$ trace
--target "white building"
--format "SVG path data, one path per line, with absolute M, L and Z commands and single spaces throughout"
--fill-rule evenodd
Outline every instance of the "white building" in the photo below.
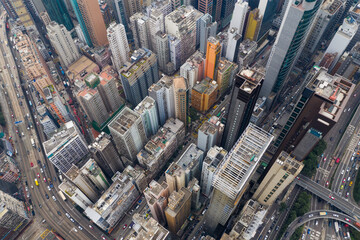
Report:
M 237 50 L 239 43 L 240 39 L 242 38 L 242 34 L 244 26 L 246 20 L 246 16 L 248 11 L 248 2 L 241 0 L 239 0 L 235 5 L 235 6 L 230 24 L 230 26 L 228 30 L 228 35 L 229 37 L 226 52 L 226 58 L 230 61 L 234 61 L 235 57 L 237 57 Z
M 54 21 L 53 20 L 50 24 L 46 26 L 46 27 L 48 34 L 49 39 L 52 45 L 55 49 L 57 53 L 60 57 L 60 59 L 62 66 L 67 67 L 78 59 L 80 56 L 79 52 L 73 40 L 70 35 L 70 33 L 63 24 L 60 25 Z
M 202 193 L 208 197 L 210 196 L 212 189 L 212 183 L 217 169 L 221 164 L 228 152 L 224 149 L 221 147 L 215 146 L 211 148 L 210 148 L 203 162 L 201 176 L 201 180 L 200 184 Z
M 111 135 L 112 135 L 117 148 L 120 154 L 124 156 L 130 160 L 135 161 L 136 159 L 136 155 L 143 147 L 147 140 L 144 126 L 140 115 L 127 107 L 124 107 L 113 119 L 108 125 Z
M 210 119 L 202 124 L 198 131 L 197 145 L 199 149 L 200 149 L 206 153 L 210 148 L 216 145 L 220 145 L 224 129 L 224 125 L 220 122 L 218 117 L 214 116 L 213 115 Z
M 156 101 L 160 125 L 164 125 L 167 119 L 171 118 L 175 118 L 175 102 L 173 84 L 172 78 L 171 78 L 167 76 L 163 76 L 158 82 L 154 84 L 148 89 L 149 95 L 151 97 Z
M 130 50 L 127 38 L 125 29 L 123 24 L 117 24 L 113 21 L 108 28 L 107 31 L 107 37 L 109 42 L 109 46 L 112 54 L 112 61 L 113 65 L 118 72 L 122 67 L 124 63 L 128 60 Z
M 135 49 L 141 48 L 145 48 L 150 49 L 150 45 L 149 32 L 149 17 L 145 16 L 143 13 L 138 12 L 136 13 L 130 17 L 130 24 L 129 24 L 132 31 L 135 45 Z
M 340 58 L 357 31 L 358 27 L 358 25 L 356 21 L 351 16 L 347 16 L 349 17 L 345 18 L 343 23 L 339 28 L 329 45 L 324 54 L 324 57 L 328 54 L 336 55 L 335 56 L 330 66 L 328 67 L 329 71 L 331 71 Z
M 93 203 L 81 190 L 69 181 L 66 179 L 65 178 L 59 186 L 59 188 L 64 194 L 64 195 L 70 199 L 76 204 L 80 207 L 85 210 L 88 206 L 92 205 Z
M 43 147 L 46 155 L 50 162 L 56 166 L 61 172 L 65 173 L 71 168 L 72 164 L 75 164 L 85 157 L 89 153 L 86 142 L 84 138 L 79 130 L 73 121 L 65 123 L 63 130 L 53 135 L 52 138 L 45 142 L 43 142 Z
M 51 118 L 50 120 L 50 117 L 46 115 L 43 119 L 40 120 L 40 123 L 43 127 L 43 132 L 47 135 L 45 136 L 50 137 L 51 134 L 57 130 L 57 126 L 55 124 Z
M 147 96 L 135 107 L 134 111 L 138 113 L 141 117 L 145 130 L 147 138 L 149 138 L 156 133 L 159 128 L 159 121 L 156 103 L 154 99 L 148 96 Z
M 150 45 L 150 49 L 157 54 L 160 54 L 157 52 L 156 41 L 156 36 L 158 32 L 165 32 L 165 22 L 164 24 L 165 19 L 164 14 L 159 11 L 159 10 L 156 9 L 151 11 L 148 22 L 149 30 Z

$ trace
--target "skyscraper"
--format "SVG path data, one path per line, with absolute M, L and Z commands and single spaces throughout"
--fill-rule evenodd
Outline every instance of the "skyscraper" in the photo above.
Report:
M 288 7 L 283 20 L 268 61 L 267 66 L 264 83 L 259 96 L 264 96 L 268 98 L 267 106 L 270 107 L 277 95 L 279 93 L 286 82 L 288 75 L 296 61 L 299 54 L 297 53 L 302 51 L 303 46 L 303 42 L 307 36 L 308 30 L 312 23 L 312 21 L 317 12 L 322 1 L 320 0 L 312 1 L 314 0 L 304 0 L 300 1 L 297 1 L 293 3 Z
M 86 142 L 80 131 L 72 120 L 69 122 L 65 123 L 63 130 L 55 134 L 47 141 L 43 142 L 44 151 L 47 157 L 52 164 L 62 172 L 65 173 L 71 168 L 72 164 L 75 164 L 81 160 L 89 153 Z
M 220 41 L 213 37 L 209 37 L 208 39 L 206 53 L 205 73 L 205 77 L 209 77 L 210 79 L 214 80 L 215 75 L 221 55 L 221 48 Z
M 148 89 L 151 85 L 159 80 L 159 74 L 158 69 L 157 58 L 155 54 L 149 50 L 145 48 L 141 48 L 134 51 L 130 59 L 131 62 L 126 62 L 123 68 L 120 69 L 119 73 L 127 101 L 131 103 L 134 107 L 135 106 L 140 103 L 148 94 Z
M 358 27 L 358 25 L 354 19 L 350 16 L 345 19 L 343 23 L 339 28 L 335 35 L 331 41 L 328 47 L 324 53 L 324 57 L 328 54 L 332 54 L 335 56 L 333 60 L 330 64 L 329 63 L 328 69 L 330 73 L 340 58 L 357 31 Z
M 166 33 L 158 31 L 154 38 L 155 42 L 155 47 L 158 59 L 159 69 L 167 74 L 171 74 L 173 70 L 173 67 L 169 68 L 170 62 L 170 53 L 168 36 Z
M 103 101 L 108 112 L 112 113 L 116 112 L 123 103 L 123 101 L 120 96 L 119 91 L 117 87 L 117 79 L 113 76 L 104 71 L 100 73 L 100 82 L 97 86 L 97 89 Z
M 354 90 L 354 85 L 347 79 L 337 74 L 333 76 L 327 73 L 327 69 L 314 67 L 309 74 L 309 82 L 296 102 L 288 119 L 274 143 L 269 150 L 274 156 L 271 162 L 274 162 L 281 151 L 291 152 L 299 161 L 303 160 L 311 151 L 318 141 L 328 133 L 341 116 L 346 105 L 350 99 Z
M 145 131 L 147 138 L 149 138 L 153 135 L 155 135 L 159 128 L 159 122 L 156 103 L 154 99 L 148 96 L 147 96 L 135 107 L 134 111 L 138 113 L 141 117 L 145 130 Z
M 267 206 L 271 206 L 276 199 L 282 192 L 295 178 L 300 173 L 304 166 L 302 162 L 297 161 L 294 157 L 283 151 L 279 156 L 266 175 L 257 189 L 252 198 L 256 200 L 261 204 Z
M 224 132 L 222 144 L 225 149 L 229 151 L 248 125 L 260 91 L 264 78 L 264 74 L 257 69 L 253 68 L 249 69 L 244 69 L 239 72 L 236 76 L 234 85 L 232 91 L 227 121 Z
M 145 143 L 147 139 L 144 127 L 142 121 L 141 116 L 137 113 L 125 106 L 113 119 L 108 125 L 110 132 L 113 137 L 115 143 L 119 153 L 127 158 L 132 161 L 136 161 L 136 154 L 141 150 Z
M 188 89 L 187 84 L 184 78 L 182 77 L 175 77 L 173 80 L 173 85 L 175 101 L 175 116 L 180 120 L 187 126 L 188 103 Z
M 133 35 L 135 47 L 135 49 L 141 48 L 145 48 L 150 49 L 150 45 L 149 32 L 149 17 L 144 14 L 140 12 L 138 12 L 131 16 L 129 20 L 129 24 Z
M 96 46 L 104 46 L 108 44 L 105 24 L 101 13 L 99 4 L 97 0 L 72 0 L 73 7 L 85 37 L 89 46 L 95 45 Z M 88 35 L 89 39 L 86 39 Z
M 235 61 L 236 63 L 237 52 L 240 41 L 242 37 L 244 26 L 246 20 L 246 16 L 248 9 L 248 2 L 242 1 L 244 0 L 239 0 L 235 5 L 235 6 L 230 24 L 230 26 L 228 30 L 228 36 L 229 36 L 227 49 L 226 50 L 226 58 L 230 61 Z
M 60 60 L 62 64 L 62 66 L 67 67 L 72 63 L 76 61 L 80 56 L 79 52 L 73 40 L 70 35 L 69 31 L 63 26 L 65 25 L 60 25 L 54 21 L 53 20 L 50 24 L 46 26 L 48 34 L 49 39 L 52 45 L 53 46 L 60 57 Z
M 210 13 L 209 15 L 208 13 L 201 17 L 200 22 L 200 52 L 204 54 L 206 53 L 207 41 L 210 36 L 214 37 L 216 36 L 217 28 L 217 24 L 216 22 L 212 22 L 212 18 Z
M 65 26 L 68 31 L 72 30 L 74 27 L 67 9 L 65 4 L 63 0 L 42 0 L 43 4 L 51 19 L 56 22 L 60 25 L 61 24 Z
M 220 145 L 224 129 L 224 125 L 220 122 L 218 117 L 214 116 L 213 115 L 210 119 L 202 124 L 198 131 L 197 145 L 199 149 L 200 149 L 206 153 L 209 149 L 216 145 Z
M 180 75 L 186 79 L 190 90 L 196 83 L 196 82 L 200 81 L 204 79 L 205 69 L 205 58 L 202 52 L 196 51 L 191 57 L 187 59 L 185 63 L 181 66 L 180 71 Z
M 112 54 L 112 61 L 113 65 L 118 72 L 122 67 L 124 63 L 128 60 L 130 50 L 124 26 L 125 25 L 113 23 L 111 23 L 107 30 L 107 37 L 109 42 L 109 46 Z
M 218 168 L 214 178 L 213 185 L 214 189 L 212 199 L 211 197 L 210 205 L 205 216 L 206 222 L 206 227 L 209 232 L 214 232 L 218 224 L 225 226 L 225 224 L 238 205 L 241 198 L 249 185 L 249 182 L 256 170 L 261 158 L 272 141 L 273 136 L 252 124 L 249 125 L 242 134 L 225 158 L 222 163 Z
M 108 118 L 109 116 L 107 110 L 103 101 L 97 89 L 86 88 L 78 93 L 77 97 L 82 107 L 90 121 L 94 121 L 100 125 L 104 123 Z
M 197 9 L 201 12 L 205 14 L 212 14 L 213 10 L 213 0 L 198 0 L 198 7 Z

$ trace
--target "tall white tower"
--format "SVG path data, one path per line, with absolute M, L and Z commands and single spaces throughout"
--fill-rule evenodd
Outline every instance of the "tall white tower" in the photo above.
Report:
M 125 29 L 123 24 L 117 24 L 115 22 L 111 23 L 107 30 L 107 36 L 112 54 L 112 59 L 113 65 L 118 72 L 122 67 L 124 63 L 128 60 L 129 56 L 130 49 L 128 43 Z

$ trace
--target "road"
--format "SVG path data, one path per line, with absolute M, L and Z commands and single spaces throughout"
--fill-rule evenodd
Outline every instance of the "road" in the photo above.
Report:
M 18 153 L 16 159 L 19 164 L 22 176 L 21 177 L 24 184 L 27 180 L 32 205 L 35 211 L 37 220 L 41 221 L 45 219 L 45 223 L 55 230 L 66 239 L 100 239 L 103 234 L 98 228 L 89 229 L 89 221 L 84 217 L 68 202 L 63 202 L 57 194 L 59 181 L 54 182 L 55 189 L 48 190 L 48 179 L 53 180 L 56 175 L 56 171 L 52 165 L 48 163 L 43 154 L 42 148 L 38 149 L 41 145 L 35 130 L 41 132 L 41 129 L 28 128 L 28 124 L 33 121 L 35 111 L 27 106 L 27 101 L 23 100 L 24 93 L 21 87 L 17 69 L 15 61 L 12 55 L 8 44 L 0 44 L 0 66 L 3 70 L 0 75 L 5 88 L 3 90 L 6 94 L 7 111 L 14 116 L 6 115 L 9 127 L 9 131 L 15 143 L 15 147 Z M 4 27 L 0 28 L 0 39 L 7 42 L 6 32 Z M 70 214 L 74 220 L 73 224 L 65 215 L 66 211 Z M 30 139 L 34 139 L 37 147 L 35 149 L 31 144 Z M 38 178 L 39 186 L 35 186 L 34 178 Z M 15 121 L 23 121 L 17 126 L 13 125 Z M 83 230 L 78 229 L 78 225 L 83 225 Z M 18 130 L 20 134 L 25 134 L 21 137 L 15 131 Z M 49 195 L 49 199 L 45 198 L 45 194 Z M 2 25 L 5 26 L 5 22 L 2 19 Z M 4 19 L 4 12 L 0 17 Z M 40 167 L 45 171 L 41 173 Z M 46 162 L 45 169 L 42 165 Z M 52 200 L 53 195 L 57 200 Z M 35 123 L 31 125 L 38 127 Z M 42 179 L 46 178 L 46 183 Z M 39 173 L 40 178 L 36 177 Z M 40 166 L 37 161 L 41 162 Z M 19 105 L 22 101 L 22 106 Z M 29 114 L 29 119 L 26 115 Z
M 353 227 L 359 231 L 360 229 L 353 225 L 357 222 L 355 218 L 352 218 L 347 215 L 340 212 L 332 211 L 326 210 L 328 211 L 320 210 L 316 210 L 318 211 L 313 211 L 308 213 L 301 217 L 296 218 L 288 227 L 287 231 L 284 236 L 283 239 L 284 240 L 290 239 L 291 236 L 296 229 L 302 225 L 310 221 L 313 221 L 317 219 L 325 219 L 330 218 L 338 221 L 343 222 Z M 327 213 L 324 215 L 320 215 L 320 212 Z

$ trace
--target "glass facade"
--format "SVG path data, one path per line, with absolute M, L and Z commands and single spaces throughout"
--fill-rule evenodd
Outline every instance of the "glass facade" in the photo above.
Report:
M 69 31 L 73 29 L 74 27 L 65 4 L 63 0 L 42 0 L 42 1 L 47 12 L 51 19 L 59 24 L 63 24 L 66 28 Z

